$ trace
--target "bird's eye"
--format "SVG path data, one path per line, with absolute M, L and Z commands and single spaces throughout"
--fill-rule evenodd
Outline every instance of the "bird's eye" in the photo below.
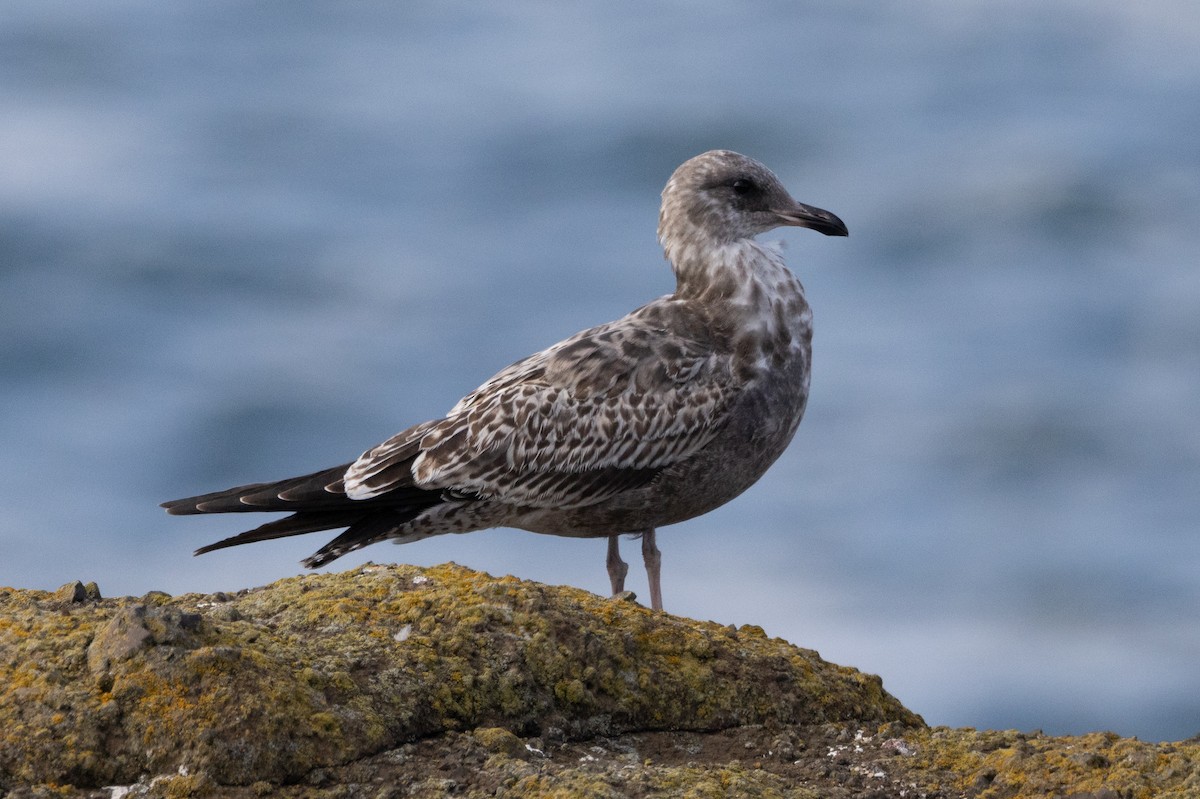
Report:
M 739 178 L 732 183 L 732 188 L 735 193 L 742 196 L 752 193 L 757 188 L 753 181 L 743 178 Z

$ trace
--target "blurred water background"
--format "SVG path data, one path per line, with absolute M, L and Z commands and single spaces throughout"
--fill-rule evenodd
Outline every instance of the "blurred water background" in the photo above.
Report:
M 0 586 L 52 589 L 72 579 L 97 580 L 105 595 L 241 589 L 301 572 L 296 562 L 328 540 L 320 534 L 191 558 L 191 549 L 237 531 L 248 518 L 166 518 L 160 500 L 308 471 L 348 459 L 407 425 L 440 414 L 503 365 L 672 289 L 654 234 L 660 189 L 678 162 L 714 146 L 740 150 L 771 165 L 798 199 L 833 210 L 849 223 L 850 239 L 781 231 L 816 313 L 815 370 L 809 412 L 791 449 L 753 490 L 714 514 L 660 532 L 667 610 L 726 623 L 748 623 L 884 677 L 885 686 L 932 723 L 1181 738 L 1200 731 L 1200 11 L 1193 2 L 815 3 L 185 3 L 12 0 L 0 15 Z M 501 530 L 370 549 L 341 561 L 446 562 L 605 593 L 604 544 Z M 625 544 L 634 591 L 645 589 L 636 543 Z

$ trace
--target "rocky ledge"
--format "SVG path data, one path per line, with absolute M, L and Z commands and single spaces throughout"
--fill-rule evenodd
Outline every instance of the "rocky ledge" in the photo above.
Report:
M 0 588 L 0 791 L 11 797 L 366 797 L 805 797 L 1200 797 L 1200 742 L 1150 743 L 1103 734 L 1069 738 L 929 727 L 884 690 L 880 678 L 833 664 L 751 626 L 733 628 L 652 612 L 624 598 L 606 599 L 575 589 L 493 577 L 451 564 L 430 569 L 369 565 L 341 574 L 303 576 L 232 594 L 102 598 L 95 585 L 69 584 L 56 593 Z

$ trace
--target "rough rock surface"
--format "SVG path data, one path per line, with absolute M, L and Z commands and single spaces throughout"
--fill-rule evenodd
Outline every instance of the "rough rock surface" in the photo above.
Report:
M 11 797 L 347 797 L 524 796 L 543 797 L 707 796 L 821 797 L 1200 797 L 1200 742 L 1151 744 L 1104 734 L 1070 738 L 928 727 L 884 690 L 879 678 L 833 664 L 752 627 L 733 628 L 654 613 L 629 601 L 603 599 L 579 590 L 487 576 L 452 564 L 429 569 L 370 565 L 340 574 L 303 576 L 232 594 L 102 599 L 95 585 L 70 584 L 53 593 L 0 588 L 0 792 Z

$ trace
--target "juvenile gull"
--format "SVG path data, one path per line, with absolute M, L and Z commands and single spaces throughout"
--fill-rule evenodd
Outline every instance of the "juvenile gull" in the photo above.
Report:
M 834 237 L 848 234 L 835 214 L 794 201 L 772 172 L 753 158 L 718 149 L 690 159 L 674 172 L 663 191 L 658 236 L 677 279 L 676 290 L 619 319 L 584 331 L 509 366 L 458 402 L 445 417 L 417 424 L 373 448 L 353 462 L 280 482 L 251 484 L 162 504 L 172 514 L 289 510 L 291 515 L 196 550 L 196 554 L 241 544 L 330 529 L 348 528 L 302 564 L 314 569 L 358 548 L 387 539 L 401 544 L 431 536 L 505 526 L 562 537 L 608 537 L 607 566 L 613 594 L 622 592 L 627 568 L 617 549 L 620 533 L 640 534 L 653 608 L 661 610 L 660 562 L 654 529 L 701 515 L 736 497 L 756 481 L 787 447 L 801 420 L 809 390 L 812 316 L 799 280 L 785 267 L 780 252 L 753 237 L 783 225 L 806 227 Z

